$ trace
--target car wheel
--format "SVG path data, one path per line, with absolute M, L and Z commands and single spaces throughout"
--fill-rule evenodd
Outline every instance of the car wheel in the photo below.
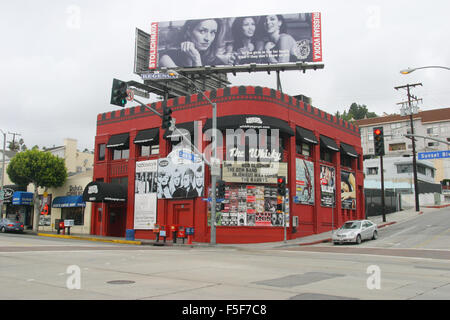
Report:
M 0 230 L 2 233 L 5 233 L 6 231 L 5 227 L 2 227 Z
M 359 244 L 357 245 L 361 244 L 362 240 L 361 239 L 361 235 L 358 235 L 356 239 L 356 244 Z
M 378 237 L 378 235 L 376 229 L 373 233 L 372 240 L 376 240 Z

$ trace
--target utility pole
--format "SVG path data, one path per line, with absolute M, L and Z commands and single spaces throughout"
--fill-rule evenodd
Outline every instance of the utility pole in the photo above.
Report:
M 8 134 L 13 135 L 12 145 L 13 149 L 15 149 L 15 136 L 18 135 L 16 136 L 20 136 L 22 135 L 18 133 L 8 132 Z M 19 150 L 17 151 L 20 151 L 20 147 L 19 145 Z M 16 150 L 11 150 L 11 151 L 15 151 Z
M 413 115 L 413 111 L 411 103 L 412 101 L 411 97 L 412 98 L 416 101 L 418 101 L 417 97 L 412 96 L 410 92 L 410 87 L 422 86 L 422 83 L 417 83 L 413 84 L 409 84 L 402 86 L 395 87 L 396 90 L 406 88 L 407 90 L 409 115 L 410 117 L 410 121 L 412 140 L 413 162 L 413 175 L 414 179 L 415 199 L 415 207 L 417 212 L 421 211 L 420 210 L 419 203 L 419 192 L 417 174 L 417 165 L 416 158 L 415 139 L 414 134 Z

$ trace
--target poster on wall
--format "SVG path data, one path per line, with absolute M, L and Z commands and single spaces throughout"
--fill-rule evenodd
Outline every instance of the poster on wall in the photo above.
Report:
M 342 208 L 345 209 L 350 209 L 355 210 L 356 208 L 356 184 L 355 175 L 351 172 L 345 171 L 341 171 L 341 200 Z
M 51 224 L 51 212 L 52 194 L 47 194 L 42 195 L 38 195 L 39 201 L 40 216 L 39 217 L 39 226 L 50 226 Z
M 283 214 L 277 211 L 277 188 L 271 186 L 249 185 L 226 185 L 225 199 L 223 202 L 223 210 L 220 209 L 220 204 L 217 205 L 216 216 L 216 226 L 264 226 L 281 227 L 284 225 Z M 289 200 L 286 196 L 286 215 L 288 224 L 289 210 Z M 208 225 L 210 225 L 211 209 L 211 203 L 208 201 Z
M 304 204 L 314 205 L 314 166 L 313 162 L 298 158 L 296 158 L 296 195 L 294 198 L 294 202 Z
M 157 164 L 157 160 L 149 160 L 145 161 L 140 161 L 136 162 L 135 185 L 135 198 L 134 221 L 134 229 L 145 230 L 149 230 L 154 228 L 156 222 L 157 212 Z
M 336 179 L 335 174 L 335 168 L 321 165 L 320 167 L 321 171 L 320 176 L 321 203 L 322 206 L 329 207 L 335 206 L 335 183 Z
M 158 199 L 172 199 L 201 197 L 204 193 L 204 161 L 190 150 L 187 149 L 177 148 L 170 153 L 167 158 L 158 159 L 158 168 L 157 195 Z

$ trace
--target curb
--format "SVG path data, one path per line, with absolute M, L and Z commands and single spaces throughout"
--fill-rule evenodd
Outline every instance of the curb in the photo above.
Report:
M 430 206 L 424 206 L 427 208 L 445 208 L 450 206 L 450 204 L 446 204 L 442 205 L 438 205 Z
M 105 242 L 112 243 L 127 244 L 138 245 L 142 245 L 142 241 L 121 240 L 111 239 L 105 239 L 86 237 L 77 236 L 63 235 L 59 235 L 42 233 L 38 233 L 37 236 L 42 236 L 46 237 L 59 238 L 67 239 L 82 240 L 90 241 Z

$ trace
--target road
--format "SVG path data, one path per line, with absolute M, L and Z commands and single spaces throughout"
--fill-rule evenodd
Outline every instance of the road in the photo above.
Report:
M 327 244 L 303 247 L 265 248 L 212 246 L 192 247 L 163 247 L 127 245 L 92 242 L 77 240 L 47 238 L 29 235 L 0 234 L 0 300 L 16 299 L 123 300 L 262 300 L 366 299 L 411 300 L 450 299 L 450 254 L 448 237 L 450 210 L 446 209 L 422 216 L 410 221 L 380 229 L 380 240 L 364 242 L 361 246 L 350 245 L 336 246 Z

